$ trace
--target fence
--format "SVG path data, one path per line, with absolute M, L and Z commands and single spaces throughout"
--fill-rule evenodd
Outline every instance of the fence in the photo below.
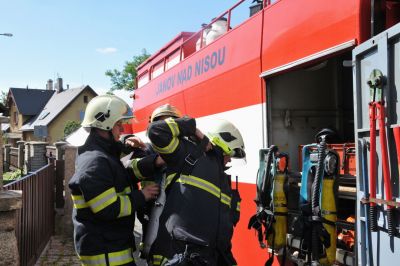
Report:
M 18 210 L 16 216 L 17 223 L 16 226 L 16 235 L 19 247 L 20 263 L 22 266 L 26 266 L 34 265 L 50 238 L 54 231 L 54 193 L 55 169 L 53 164 L 47 164 L 47 165 L 15 182 L 8 184 L 3 188 L 10 190 L 22 190 L 22 209 Z
M 65 161 L 63 160 L 54 160 L 56 168 L 55 177 L 55 207 L 58 208 L 63 208 L 64 206 L 65 201 L 64 196 L 64 185 L 65 187 L 64 181 Z
M 18 150 L 20 149 L 12 147 L 10 149 L 10 162 L 9 167 L 11 171 L 14 171 L 18 169 L 19 169 L 23 168 L 19 166 Z

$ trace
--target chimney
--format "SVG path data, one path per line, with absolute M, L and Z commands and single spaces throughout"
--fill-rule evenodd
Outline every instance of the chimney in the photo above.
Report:
M 47 81 L 46 88 L 48 90 L 53 90 L 53 81 L 54 80 L 50 79 Z
M 63 91 L 63 83 L 62 78 L 57 78 L 56 89 L 58 94 L 59 93 Z

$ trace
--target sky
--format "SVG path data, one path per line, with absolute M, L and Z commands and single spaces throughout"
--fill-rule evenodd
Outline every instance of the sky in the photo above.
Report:
M 89 84 L 98 94 L 103 94 L 112 86 L 110 80 L 104 73 L 109 69 L 122 69 L 125 62 L 141 52 L 144 48 L 151 54 L 157 51 L 181 31 L 199 31 L 201 23 L 206 23 L 234 5 L 239 0 L 161 0 L 155 1 L 141 0 L 0 0 L 0 33 L 13 33 L 13 37 L 0 36 L 0 89 L 7 92 L 10 87 L 45 89 L 47 79 L 63 78 L 64 88 L 68 83 L 71 88 Z M 247 1 L 246 12 L 252 1 Z

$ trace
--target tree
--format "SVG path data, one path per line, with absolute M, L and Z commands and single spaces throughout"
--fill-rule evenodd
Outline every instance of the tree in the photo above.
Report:
M 67 121 L 64 128 L 64 137 L 66 137 L 68 136 L 79 128 L 81 127 L 81 126 L 80 122 L 74 121 L 70 121 L 72 120 L 68 121 Z
M 7 101 L 8 93 L 9 92 L 1 91 L 0 98 L 0 103 L 4 105 L 5 106 L 7 105 Z
M 142 63 L 151 55 L 147 53 L 146 49 L 143 49 L 141 54 L 133 57 L 132 61 L 126 61 L 124 67 L 122 71 L 116 69 L 112 70 L 107 70 L 105 73 L 106 76 L 110 77 L 112 85 L 113 85 L 110 89 L 110 91 L 125 89 L 124 90 L 132 91 L 136 89 L 135 80 L 137 76 L 137 67 Z
M 0 99 L 0 111 L 1 109 L 0 113 L 3 113 L 4 116 L 8 116 L 9 114 L 9 107 L 7 105 L 7 100 L 8 92 L 2 91 L 1 90 Z

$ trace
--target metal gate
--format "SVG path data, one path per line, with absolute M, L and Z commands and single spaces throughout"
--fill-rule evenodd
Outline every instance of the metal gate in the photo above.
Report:
M 45 247 L 54 231 L 55 226 L 54 221 L 54 187 L 55 173 L 53 164 L 49 164 L 36 171 L 3 187 L 8 190 L 22 190 L 22 208 L 17 210 L 16 217 L 17 222 L 16 227 L 16 235 L 18 243 L 20 258 L 20 264 L 24 266 L 34 265 L 36 261 Z

